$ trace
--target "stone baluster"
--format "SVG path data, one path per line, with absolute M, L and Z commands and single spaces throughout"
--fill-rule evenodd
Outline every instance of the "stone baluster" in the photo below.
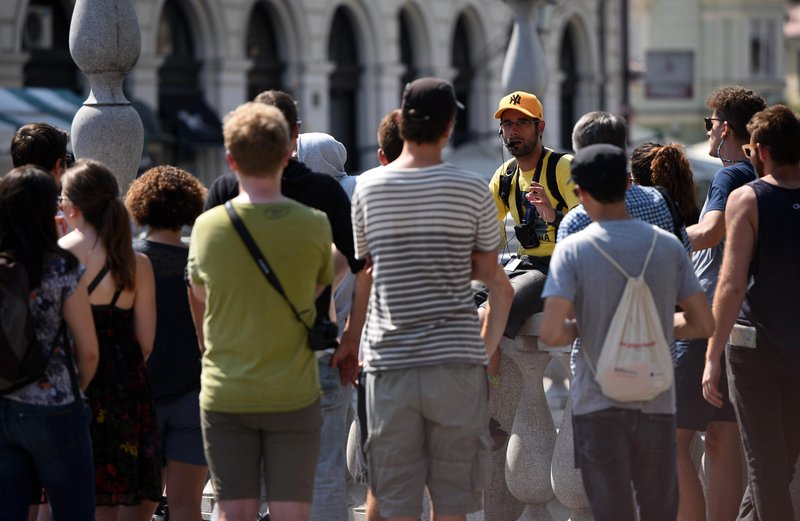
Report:
M 144 132 L 142 122 L 138 114 L 123 94 L 123 80 L 137 62 L 141 48 L 141 37 L 137 17 L 131 0 L 77 0 L 73 12 L 69 37 L 69 48 L 75 63 L 88 78 L 91 89 L 90 94 L 75 116 L 70 134 L 75 157 L 96 159 L 108 166 L 118 179 L 120 189 L 124 192 L 135 177 L 142 156 Z
M 501 341 L 501 348 L 517 365 L 521 373 L 522 390 L 507 449 L 505 476 L 509 491 L 526 506 L 517 521 L 553 521 L 546 504 L 555 497 L 550 480 L 550 471 L 556 439 L 556 433 L 543 386 L 543 375 L 550 358 L 549 354 L 538 349 L 538 331 L 542 314 L 537 314 L 523 325 L 516 339 Z
M 544 96 L 548 82 L 548 70 L 546 56 L 534 24 L 535 18 L 545 0 L 505 0 L 512 12 L 514 24 L 510 41 L 508 46 L 503 65 L 501 80 L 505 92 L 520 90 L 535 93 L 541 100 Z
M 554 493 L 559 502 L 570 511 L 569 521 L 591 521 L 592 517 L 589 503 L 582 480 L 580 470 L 575 468 L 573 428 L 572 418 L 571 399 L 568 395 L 558 432 L 553 457 L 551 477 Z M 543 349 L 547 350 L 569 374 L 569 357 L 571 346 L 552 348 L 539 345 Z

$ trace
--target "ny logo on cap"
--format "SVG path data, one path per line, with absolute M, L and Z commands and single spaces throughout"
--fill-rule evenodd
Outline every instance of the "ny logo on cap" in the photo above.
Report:
M 521 97 L 518 93 L 517 95 L 511 95 L 509 101 L 509 103 L 513 105 L 520 104 L 521 102 Z

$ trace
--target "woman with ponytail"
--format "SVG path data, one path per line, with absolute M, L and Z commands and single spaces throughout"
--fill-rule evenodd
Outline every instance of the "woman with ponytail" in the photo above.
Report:
M 672 197 L 685 226 L 689 226 L 697 223 L 699 216 L 699 210 L 696 200 L 696 189 L 690 164 L 680 145 L 673 143 L 666 145 L 652 142 L 648 142 L 636 148 L 631 156 L 631 172 L 635 183 L 644 186 L 660 186 L 665 188 Z
M 151 352 L 155 335 L 155 285 L 152 267 L 146 256 L 133 252 L 128 214 L 121 200 L 117 181 L 108 169 L 97 161 L 80 160 L 63 175 L 61 207 L 73 231 L 60 240 L 59 244 L 74 254 L 86 270 L 89 294 L 100 348 L 100 358 L 97 374 L 86 392 L 94 415 L 91 427 L 95 470 L 96 516 L 98 520 L 136 519 L 145 508 L 119 508 L 159 500 L 161 461 L 155 410 L 146 376 L 145 361 Z

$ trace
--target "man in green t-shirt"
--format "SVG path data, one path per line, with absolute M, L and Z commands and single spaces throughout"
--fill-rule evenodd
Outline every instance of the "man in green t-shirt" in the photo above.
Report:
M 195 309 L 203 309 L 202 331 L 197 332 L 204 347 L 200 402 L 204 443 L 219 510 L 225 519 L 253 520 L 259 512 L 260 480 L 263 471 L 270 511 L 275 518 L 300 521 L 309 518 L 321 423 L 317 362 L 309 347 L 307 328 L 315 322 L 315 298 L 332 279 L 331 230 L 325 215 L 281 195 L 281 175 L 290 155 L 290 134 L 286 120 L 277 108 L 248 102 L 227 116 L 223 129 L 228 163 L 239 179 L 240 195 L 231 200 L 233 209 L 242 220 L 304 324 L 299 321 L 282 295 L 269 283 L 235 229 L 225 207 L 217 207 L 199 216 L 193 228 L 188 266 Z

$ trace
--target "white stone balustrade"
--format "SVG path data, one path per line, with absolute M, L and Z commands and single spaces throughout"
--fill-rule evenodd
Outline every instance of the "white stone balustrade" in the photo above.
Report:
M 72 147 L 77 158 L 91 158 L 104 163 L 117 178 L 122 192 L 126 191 L 130 183 L 134 179 L 141 161 L 144 133 L 142 122 L 138 114 L 123 94 L 123 80 L 137 62 L 141 48 L 141 36 L 136 13 L 131 0 L 77 0 L 73 12 L 69 36 L 70 52 L 76 64 L 87 77 L 92 90 L 73 120 L 71 131 Z

